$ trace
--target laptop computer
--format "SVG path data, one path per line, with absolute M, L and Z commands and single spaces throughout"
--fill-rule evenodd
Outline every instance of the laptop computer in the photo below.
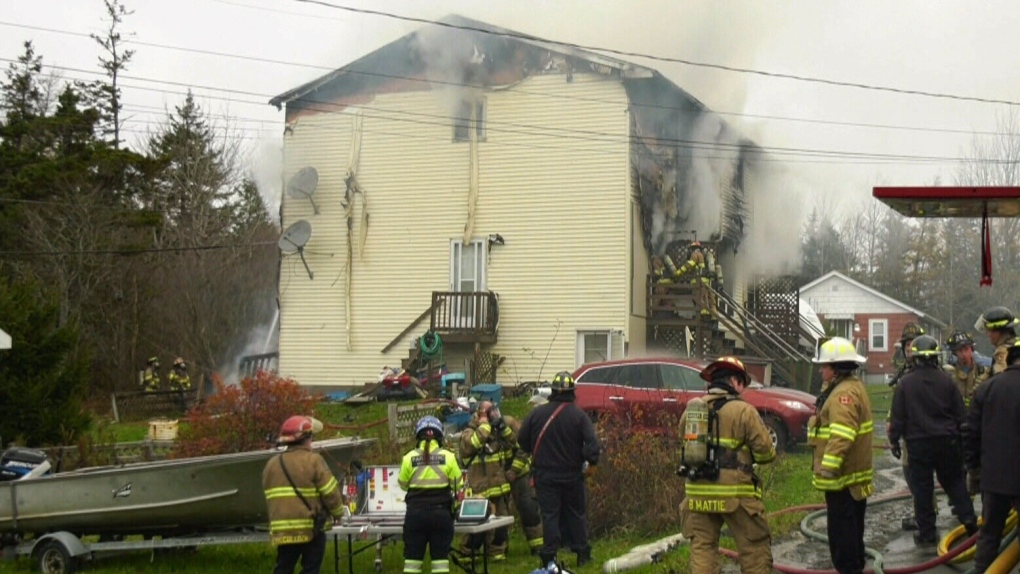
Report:
M 486 521 L 490 513 L 490 503 L 488 499 L 482 498 L 466 498 L 461 502 L 457 516 L 457 521 L 468 523 L 478 523 Z

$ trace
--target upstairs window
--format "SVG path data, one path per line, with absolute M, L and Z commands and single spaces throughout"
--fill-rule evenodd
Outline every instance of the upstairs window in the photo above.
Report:
M 473 124 L 479 142 L 485 140 L 486 107 L 484 98 L 472 99 L 474 100 L 465 99 L 460 101 L 454 119 L 454 125 L 453 142 L 466 142 L 470 140 L 470 130 Z M 472 119 L 472 106 L 474 109 L 474 119 Z

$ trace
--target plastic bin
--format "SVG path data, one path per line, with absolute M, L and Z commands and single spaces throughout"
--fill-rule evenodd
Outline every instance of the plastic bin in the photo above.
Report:
M 499 406 L 502 398 L 502 386 L 498 384 L 479 384 L 472 387 L 469 394 L 474 397 L 479 401 L 488 400 Z

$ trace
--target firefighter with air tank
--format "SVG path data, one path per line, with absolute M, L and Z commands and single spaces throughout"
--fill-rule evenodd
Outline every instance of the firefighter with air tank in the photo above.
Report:
M 721 528 L 725 522 L 734 538 L 740 554 L 739 560 L 742 573 L 769 573 L 773 571 L 769 526 L 765 518 L 761 485 L 755 474 L 755 465 L 769 463 L 775 459 L 775 446 L 765 425 L 755 408 L 739 398 L 751 382 L 742 361 L 734 357 L 722 357 L 705 367 L 700 377 L 708 382 L 708 391 L 704 397 L 691 400 L 681 417 L 680 429 L 684 437 L 679 474 L 686 479 L 685 497 L 681 505 L 683 533 L 691 542 L 691 572 L 719 573 L 718 546 Z

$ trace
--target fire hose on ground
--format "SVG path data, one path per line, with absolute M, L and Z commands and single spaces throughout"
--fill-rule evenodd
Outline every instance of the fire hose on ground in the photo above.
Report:
M 979 535 L 970 536 L 952 548 L 952 544 L 961 538 L 965 531 L 962 526 L 945 535 L 939 546 L 939 556 L 919 564 L 899 567 L 883 568 L 884 558 L 877 550 L 866 548 L 866 552 L 873 560 L 872 569 L 866 570 L 867 574 L 913 574 L 931 569 L 937 566 L 955 561 L 966 553 L 971 551 Z M 603 566 L 603 574 L 613 574 L 659 561 L 662 555 L 687 541 L 682 535 L 674 535 L 653 543 L 634 548 L 626 555 L 607 561 Z M 1005 574 L 1020 561 L 1020 542 L 1015 542 L 1018 529 L 1009 525 L 1018 522 L 1014 511 L 1010 516 L 998 557 L 986 572 L 990 574 Z M 810 539 L 825 543 L 829 542 L 826 535 L 811 528 L 810 523 L 828 513 L 824 504 L 793 506 L 774 512 L 770 516 L 799 511 L 812 511 L 800 521 L 800 531 Z M 775 563 L 774 570 L 788 574 L 837 574 L 835 570 L 818 570 Z M 912 498 L 908 492 L 875 500 L 868 506 L 873 506 Z M 739 553 L 726 549 L 719 549 L 720 553 L 735 560 Z

